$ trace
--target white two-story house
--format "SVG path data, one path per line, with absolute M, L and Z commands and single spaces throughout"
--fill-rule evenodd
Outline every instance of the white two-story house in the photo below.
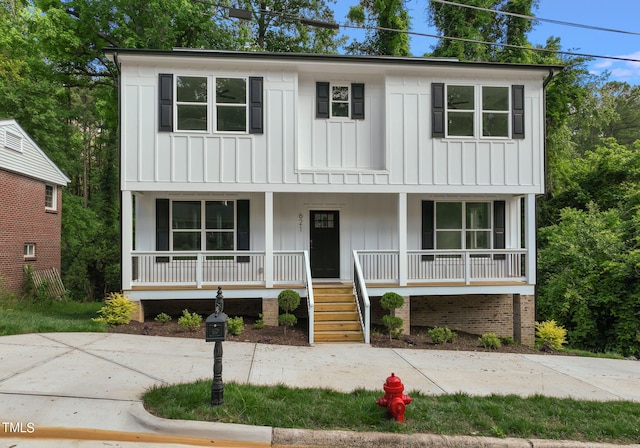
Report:
M 212 299 L 221 285 L 226 299 L 260 298 L 265 322 L 277 325 L 277 293 L 286 288 L 298 290 L 306 303 L 310 341 L 359 339 L 369 341 L 370 322 L 381 317 L 379 297 L 389 290 L 405 296 L 405 304 L 395 313 L 405 319 L 405 334 L 410 325 L 445 326 L 477 334 L 492 332 L 533 344 L 536 271 L 535 196 L 544 193 L 544 86 L 560 67 L 466 62 L 444 59 L 229 52 L 177 49 L 172 51 L 108 49 L 108 54 L 120 71 L 122 230 L 122 281 L 124 294 L 139 303 L 142 317 L 145 301 Z

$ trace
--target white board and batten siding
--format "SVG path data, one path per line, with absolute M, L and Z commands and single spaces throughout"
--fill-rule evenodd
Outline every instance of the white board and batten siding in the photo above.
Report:
M 415 67 L 386 69 L 382 68 L 338 71 L 337 64 L 317 64 L 300 70 L 293 64 L 282 66 L 267 65 L 263 70 L 256 61 L 206 59 L 194 64 L 187 59 L 172 58 L 170 66 L 125 64 L 122 69 L 123 190 L 144 191 L 290 191 L 311 192 L 321 190 L 332 192 L 407 192 L 468 194 L 535 194 L 543 192 L 544 164 L 544 98 L 541 73 L 525 71 L 510 72 L 488 68 L 470 70 L 471 75 L 462 78 L 454 69 Z M 158 73 L 187 75 L 262 76 L 264 80 L 264 134 L 223 134 L 188 132 L 158 132 Z M 472 86 L 525 84 L 525 138 L 521 140 L 470 138 L 431 138 L 431 85 L 434 81 Z M 315 85 L 317 81 L 341 83 L 356 82 L 365 84 L 365 120 L 315 119 Z

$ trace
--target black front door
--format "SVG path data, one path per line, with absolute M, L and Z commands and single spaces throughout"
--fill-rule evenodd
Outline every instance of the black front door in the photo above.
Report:
M 340 255 L 339 232 L 339 211 L 310 211 L 310 257 L 312 277 L 317 278 L 340 278 Z

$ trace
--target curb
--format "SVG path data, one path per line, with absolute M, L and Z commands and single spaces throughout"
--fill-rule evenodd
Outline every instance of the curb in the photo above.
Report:
M 227 423 L 164 419 L 155 416 L 146 411 L 146 410 L 141 402 L 136 402 L 132 406 L 129 412 L 135 422 L 148 431 L 159 434 L 168 434 L 180 436 L 211 438 L 222 440 L 250 442 L 272 445 L 272 432 L 273 428 L 265 426 L 256 426 Z
M 639 444 L 627 445 L 621 445 L 585 442 L 553 440 L 506 438 L 475 437 L 469 436 L 452 436 L 429 434 L 396 434 L 373 432 L 358 433 L 346 431 L 319 431 L 313 430 L 273 428 L 273 446 L 305 446 L 319 448 L 345 447 L 352 448 L 379 448 L 392 446 L 396 448 L 620 448 L 621 446 L 629 448 L 640 448 Z
M 620 445 L 605 443 L 582 442 L 558 440 L 478 437 L 468 436 L 451 436 L 431 434 L 401 434 L 374 432 L 362 432 L 277 428 L 226 423 L 163 419 L 148 413 L 140 401 L 132 405 L 130 415 L 141 427 L 153 433 L 258 443 L 276 446 L 327 448 L 341 447 L 346 448 L 385 448 L 391 446 L 395 448 L 621 448 L 640 448 L 640 444 Z

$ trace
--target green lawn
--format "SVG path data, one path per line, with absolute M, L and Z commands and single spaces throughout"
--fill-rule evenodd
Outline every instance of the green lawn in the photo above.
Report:
M 97 317 L 97 311 L 104 305 L 99 302 L 84 303 L 69 301 L 55 301 L 40 303 L 32 303 L 14 300 L 10 302 L 6 301 L 0 302 L 0 336 L 16 334 L 53 332 L 105 332 L 105 324 L 91 321 L 91 318 Z
M 617 443 L 637 443 L 640 439 L 640 404 L 620 401 L 608 402 L 582 401 L 535 396 L 525 399 L 515 396 L 472 397 L 465 394 L 429 396 L 414 392 L 408 394 L 414 399 L 407 408 L 405 425 L 386 418 L 385 411 L 374 403 L 384 392 L 358 390 L 350 394 L 318 389 L 294 389 L 283 386 L 268 387 L 225 383 L 223 406 L 209 406 L 211 380 L 204 380 L 191 384 L 157 387 L 150 390 L 143 397 L 146 408 L 160 417 L 176 419 L 213 421 L 285 428 L 299 428 L 327 430 L 375 431 L 405 433 L 428 433 L 450 435 L 467 435 L 568 440 Z

